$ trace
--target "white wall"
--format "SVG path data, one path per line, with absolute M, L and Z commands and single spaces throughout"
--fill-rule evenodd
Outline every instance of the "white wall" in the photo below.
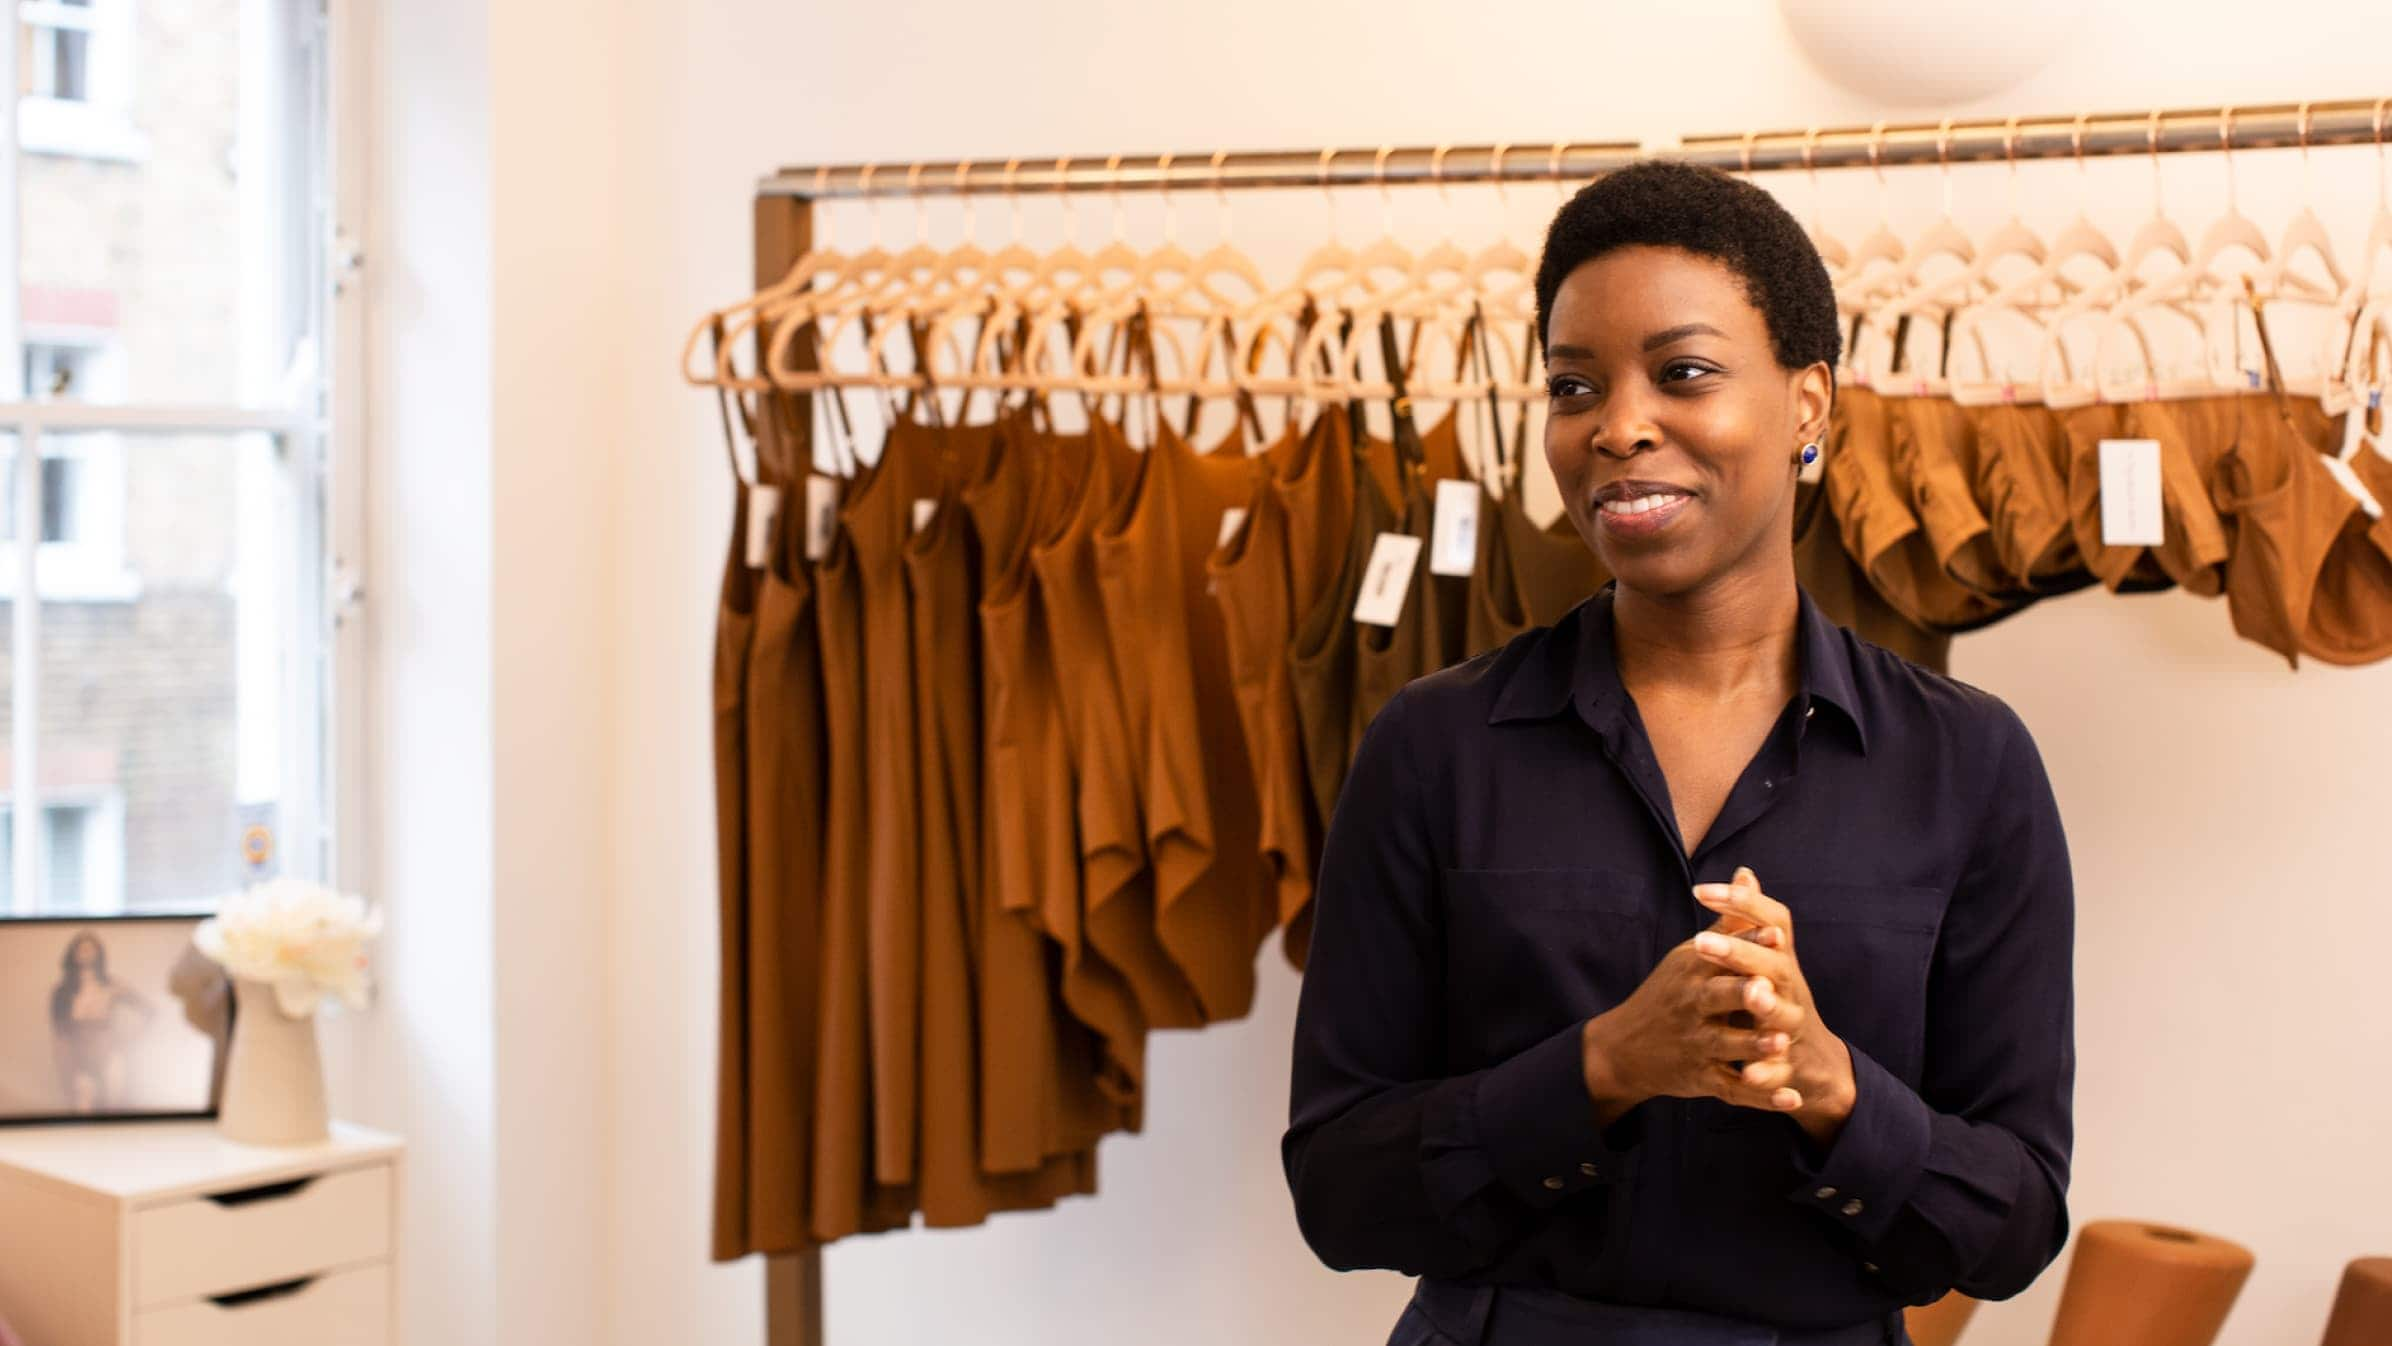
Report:
M 704 1263 L 713 1053 L 713 873 L 706 711 L 709 621 L 729 502 L 710 407 L 667 372 L 689 320 L 747 287 L 749 186 L 768 166 L 793 161 L 1618 136 L 1665 142 L 1679 131 L 1866 121 L 1886 113 L 1811 76 L 1764 4 L 1641 8 L 1527 3 L 1490 15 L 1450 5 L 784 5 L 726 0 L 679 7 L 536 6 L 478 25 L 447 6 L 385 13 L 377 296 L 394 352 L 377 366 L 380 887 L 393 906 L 393 982 L 375 1052 L 417 1156 L 413 1341 L 525 1340 L 758 1341 L 758 1269 Z M 2358 1147 L 2392 1110 L 2380 1016 L 2365 997 L 2381 895 L 2376 765 L 2392 754 L 2392 671 L 2285 673 L 2196 599 L 2084 596 L 2054 603 L 1959 646 L 1958 671 L 2012 699 L 2038 733 L 2068 816 L 2081 882 L 2078 1218 L 2156 1215 L 2242 1238 L 2261 1256 L 2227 1346 L 2314 1340 L 2342 1260 L 2392 1246 L 2392 1179 Z M 1294 1234 L 1277 1168 L 1293 981 L 1274 962 L 1250 1023 L 1158 1041 L 1149 1134 L 1106 1144 L 1101 1198 L 973 1232 L 855 1241 L 828 1254 L 831 1340 L 1073 1343 L 1378 1340 L 1404 1291 L 1391 1276 L 1333 1276 L 1311 1263 Z M 1983 112 L 2378 93 L 2378 15 L 2357 0 L 2278 9 L 2267 24 L 2217 1 L 2145 12 L 2090 6 L 2053 68 Z M 1320 233 L 1318 197 L 1238 201 L 1240 241 L 1282 255 Z M 2041 1341 L 2058 1276 L 1974 1327 L 1977 1346 Z M 2143 212 L 2149 175 L 2116 163 L 2093 170 L 2102 218 L 2123 231 Z M 2319 157 L 2346 228 L 2372 183 L 2363 151 Z M 2170 164 L 2170 202 L 2197 223 L 2218 198 L 2214 165 Z M 2245 172 L 2246 205 L 2267 224 L 2282 220 L 2287 154 Z M 1865 173 L 1826 182 L 1827 218 L 1857 234 L 1874 211 Z M 1923 221 L 1937 198 L 1918 172 L 1896 175 L 1896 215 Z M 2065 169 L 2039 169 L 2030 204 L 2048 224 L 2066 202 Z M 449 920 L 505 939 L 499 958 L 442 940 Z M 1999 176 L 1962 175 L 1965 210 L 1998 209 Z M 1347 237 L 1377 230 L 1369 194 L 1347 194 Z M 1455 194 L 1472 239 L 1493 210 L 1482 190 Z M 1417 192 L 1399 202 L 1409 233 L 1441 226 Z M 1552 198 L 1524 188 L 1510 202 L 1523 231 Z M 1155 238 L 1152 202 L 1132 203 L 1133 237 Z M 1191 236 L 1211 227 L 1209 202 L 1182 202 Z M 1032 243 L 1056 233 L 1052 208 L 1032 206 Z M 833 212 L 835 237 L 856 237 L 863 211 Z

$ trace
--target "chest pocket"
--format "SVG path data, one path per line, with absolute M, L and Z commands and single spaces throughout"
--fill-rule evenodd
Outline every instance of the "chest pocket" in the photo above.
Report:
M 1577 1020 L 1608 1010 L 1631 994 L 1658 961 L 1652 917 L 1642 901 L 1645 884 L 1631 876 L 1595 869 L 1481 869 L 1444 871 L 1448 1041 L 1456 1069 L 1472 1069 L 1509 1057 Z
M 1821 1021 L 1847 1042 L 1860 1047 L 1893 1073 L 1914 1081 L 1922 1062 L 1928 975 L 1947 897 L 1941 888 L 1789 882 L 1776 885 L 1772 894 L 1792 911 L 1799 960 Z
M 1922 1063 L 1926 984 L 1946 900 L 1944 890 L 1928 887 L 1781 881 L 1764 885 L 1792 913 L 1799 964 L 1810 989 L 1818 1020 L 1844 1041 L 1865 1052 L 1897 1077 L 1916 1082 Z M 1718 1130 L 1745 1131 L 1779 1126 L 1772 1115 L 1707 1099 L 1694 1101 L 1694 1112 Z

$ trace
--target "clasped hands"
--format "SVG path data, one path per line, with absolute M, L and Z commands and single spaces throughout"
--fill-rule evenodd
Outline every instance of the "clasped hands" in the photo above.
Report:
M 1648 1097 L 1714 1097 L 1736 1106 L 1787 1114 L 1819 1145 L 1830 1143 L 1852 1106 L 1855 1091 L 1849 1050 L 1819 1019 L 1797 958 L 1791 912 L 1764 893 L 1751 869 L 1738 868 L 1732 883 L 1696 885 L 1694 897 L 1719 917 L 1711 927 L 1671 950 L 1626 1001 L 1586 1023 L 1582 1036 L 1584 1071 L 1600 1124 L 1607 1126 Z

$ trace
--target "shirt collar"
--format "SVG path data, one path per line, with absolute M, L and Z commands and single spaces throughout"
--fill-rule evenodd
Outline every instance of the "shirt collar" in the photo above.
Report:
M 1603 726 L 1607 710 L 1624 696 L 1614 652 L 1612 602 L 1616 582 L 1608 584 L 1539 636 L 1513 670 L 1497 697 L 1487 723 L 1550 718 L 1575 701 L 1589 725 Z M 1826 703 L 1850 725 L 1858 749 L 1867 753 L 1867 725 L 1853 674 L 1851 649 L 1843 632 L 1820 611 L 1807 591 L 1799 591 L 1798 640 L 1800 659 L 1798 695 L 1807 713 Z

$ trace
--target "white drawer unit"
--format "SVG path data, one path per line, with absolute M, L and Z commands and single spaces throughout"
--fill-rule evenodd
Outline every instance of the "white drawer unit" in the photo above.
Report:
M 31 1346 L 394 1346 L 397 1208 L 403 1150 L 393 1137 L 341 1123 L 324 1145 L 265 1149 L 226 1142 L 209 1122 L 0 1129 L 0 1313 Z

